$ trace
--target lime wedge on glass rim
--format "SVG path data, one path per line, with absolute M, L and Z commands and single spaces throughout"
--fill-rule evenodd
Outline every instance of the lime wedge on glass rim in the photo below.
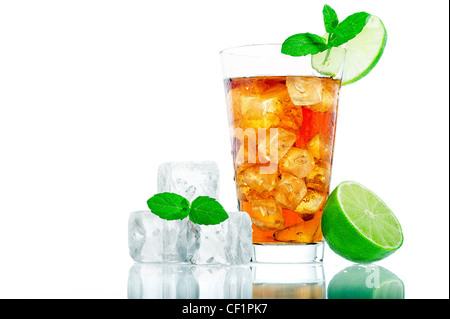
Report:
M 375 66 L 381 57 L 385 47 L 387 38 L 387 32 L 381 20 L 377 17 L 372 15 L 363 29 L 357 36 L 339 47 L 346 50 L 345 61 L 342 80 L 342 85 L 346 85 L 357 81 L 367 75 Z M 343 50 L 333 48 L 330 50 L 326 50 L 312 56 L 312 66 L 315 70 L 324 75 L 335 76 L 340 72 Z M 323 37 L 328 39 L 328 33 Z
M 353 262 L 368 263 L 383 259 L 396 251 L 403 244 L 403 233 L 399 222 L 393 213 L 389 208 L 375 193 L 358 183 L 351 181 L 346 181 L 338 185 L 329 196 L 324 208 L 322 218 L 322 229 L 323 235 L 329 247 L 339 255 Z

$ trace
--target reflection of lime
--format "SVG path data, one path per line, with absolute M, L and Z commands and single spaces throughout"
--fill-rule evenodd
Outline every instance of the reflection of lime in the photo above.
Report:
M 373 265 L 354 265 L 344 269 L 333 277 L 328 286 L 328 299 L 404 299 L 405 295 L 404 283 L 394 274 L 381 266 Z
M 354 38 L 339 47 L 346 50 L 344 69 L 342 81 L 343 86 L 357 81 L 369 73 L 375 66 L 381 57 L 385 47 L 387 38 L 387 33 L 383 24 L 379 18 L 375 16 L 371 16 L 368 22 L 361 32 Z M 334 76 L 339 72 L 342 60 L 342 51 L 333 49 L 331 51 L 327 50 L 319 53 L 312 56 L 312 67 L 322 74 Z M 325 35 L 326 39 L 329 36 Z
M 354 262 L 367 263 L 382 259 L 388 256 L 397 250 L 403 244 L 403 236 L 400 224 L 392 212 L 382 200 L 374 193 L 362 185 L 355 182 L 347 181 L 338 185 L 330 195 L 324 207 L 322 218 L 322 233 L 330 248 L 339 255 Z

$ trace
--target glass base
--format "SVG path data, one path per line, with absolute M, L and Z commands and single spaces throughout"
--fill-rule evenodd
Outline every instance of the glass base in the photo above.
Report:
M 322 262 L 324 253 L 324 243 L 322 240 L 321 242 L 308 244 L 277 244 L 279 243 L 273 244 L 269 243 L 263 244 L 253 244 L 253 255 L 252 260 L 253 262 L 268 263 L 299 263 Z

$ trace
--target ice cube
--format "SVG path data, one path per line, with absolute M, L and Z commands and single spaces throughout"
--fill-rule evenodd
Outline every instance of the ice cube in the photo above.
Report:
M 303 106 L 317 112 L 335 111 L 337 106 L 339 90 L 340 85 L 338 81 L 328 78 L 310 77 L 304 77 L 292 76 L 286 78 L 286 84 L 291 100 L 293 104 Z
M 228 108 L 227 106 L 228 111 L 228 115 L 229 123 L 230 127 L 240 126 L 241 120 L 241 103 L 240 103 L 242 95 L 245 94 L 245 90 L 243 90 L 243 88 L 236 87 L 238 88 L 231 89 L 228 93 L 226 97 Z
M 321 97 L 320 101 L 316 104 L 304 106 L 310 109 L 317 112 L 335 112 L 337 107 L 339 91 L 339 82 L 336 81 L 329 78 L 321 78 L 322 86 Z
M 250 262 L 252 257 L 252 235 L 251 220 L 248 214 L 244 212 L 228 212 L 229 218 L 217 225 L 201 225 L 188 221 L 187 246 L 187 259 L 194 264 L 245 264 Z
M 252 146 L 251 144 L 246 143 L 240 145 L 239 149 L 236 154 L 235 159 L 235 163 L 238 167 L 239 166 L 243 164 L 254 164 L 258 162 L 257 156 L 256 145 Z
M 314 157 L 317 160 L 321 160 L 320 159 L 328 161 L 331 157 L 331 150 L 330 141 L 327 141 L 327 140 L 322 134 L 318 133 L 311 138 L 311 139 L 307 144 L 307 148 Z
M 277 126 L 280 121 L 279 115 L 282 110 L 282 102 L 277 97 L 270 96 L 251 96 L 243 97 L 241 101 L 241 110 L 242 114 L 241 121 L 241 125 L 242 129 L 253 128 L 268 128 Z
M 198 299 L 200 295 L 199 285 L 191 270 L 192 264 L 180 264 L 158 263 L 151 264 L 141 263 L 136 263 L 131 268 L 129 272 L 128 283 L 128 299 Z
M 129 253 L 133 260 L 137 262 L 183 262 L 187 261 L 186 254 L 187 218 L 180 220 L 174 220 L 170 221 L 162 219 L 149 211 L 137 211 L 130 214 L 128 224 L 128 237 Z
M 296 105 L 300 105 L 305 106 L 312 105 L 316 104 L 320 102 L 322 97 L 322 82 L 320 78 L 316 77 L 290 76 L 286 77 L 286 85 L 292 102 Z
M 282 230 L 275 232 L 273 236 L 278 241 L 286 242 L 305 243 L 310 243 L 322 239 L 318 236 L 321 236 L 319 229 L 320 222 L 319 219 L 312 219 L 307 221 L 303 221 L 297 224 L 292 225 Z
M 279 206 L 275 200 L 271 198 L 267 198 L 269 199 L 264 199 L 252 201 L 252 206 L 251 219 L 254 225 L 259 229 L 265 231 L 276 230 L 284 228 L 284 219 L 281 206 Z
M 277 202 L 281 204 L 285 208 L 294 211 L 300 203 L 307 192 L 307 188 L 304 181 L 296 176 L 289 173 L 282 173 L 281 178 L 275 191 L 274 196 Z
M 264 174 L 266 173 L 261 172 L 262 166 L 255 165 L 250 167 L 245 168 L 241 171 L 238 171 L 238 173 L 236 181 L 239 191 L 246 199 L 259 198 L 265 193 L 269 192 L 275 188 L 277 184 L 278 180 L 278 173 Z
M 314 166 L 314 158 L 308 150 L 292 147 L 281 160 L 279 165 L 281 171 L 290 173 L 300 178 L 306 177 L 310 173 Z
M 301 106 L 296 106 L 290 103 L 283 108 L 283 112 L 280 115 L 280 122 L 277 127 L 283 128 L 292 132 L 297 135 L 301 128 L 303 121 L 303 111 Z
M 298 135 L 282 128 L 273 128 L 267 129 L 261 128 L 257 129 L 249 128 L 244 131 L 240 128 L 233 129 L 234 139 L 234 156 L 235 164 L 240 165 L 245 163 L 254 164 L 261 164 L 272 163 L 277 164 L 279 160 L 283 157 L 288 150 L 295 142 Z
M 216 163 L 212 161 L 191 161 L 189 162 L 172 162 L 161 164 L 158 170 L 158 175 L 157 190 L 159 193 L 164 192 L 171 192 L 182 196 L 191 201 L 199 196 L 208 196 L 219 200 L 219 169 Z
M 331 165 L 327 162 L 321 161 L 316 164 L 311 172 L 306 176 L 305 180 L 307 188 L 312 188 L 320 192 L 327 193 L 329 189 L 331 170 Z
M 247 128 L 245 131 L 241 128 L 235 128 L 232 132 L 234 148 L 233 153 L 235 164 L 240 165 L 245 163 L 249 163 L 254 164 L 258 162 L 257 148 L 258 130 L 253 128 Z
M 297 138 L 297 135 L 282 128 L 274 128 L 267 131 L 264 137 L 258 137 L 258 156 L 262 163 L 273 162 L 277 163 L 286 153 L 289 149 L 295 142 Z M 274 150 L 277 150 L 276 155 L 274 152 Z M 277 156 L 275 158 L 274 154 Z
M 301 202 L 297 207 L 295 211 L 303 220 L 308 220 L 314 217 L 314 214 L 318 212 L 322 208 L 325 203 L 326 196 L 323 194 L 313 189 L 309 189 L 306 195 Z

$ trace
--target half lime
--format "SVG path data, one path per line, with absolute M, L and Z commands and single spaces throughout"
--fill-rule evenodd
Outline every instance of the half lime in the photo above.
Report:
M 322 217 L 322 230 L 324 238 L 331 249 L 339 255 L 351 261 L 362 263 L 368 263 L 383 259 L 391 254 L 400 248 L 403 242 L 403 233 L 399 222 L 393 213 L 383 201 L 374 193 L 362 185 L 352 181 L 346 181 L 338 185 L 330 195 L 325 205 Z

